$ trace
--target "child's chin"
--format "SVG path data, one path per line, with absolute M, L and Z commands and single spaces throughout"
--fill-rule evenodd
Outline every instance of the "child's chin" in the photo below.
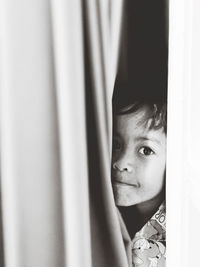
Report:
M 135 201 L 132 200 L 124 197 L 116 196 L 115 197 L 115 204 L 118 206 L 122 206 L 127 207 L 133 205 L 137 204 L 135 202 Z
M 133 194 L 132 190 L 128 190 L 125 188 L 121 188 L 113 187 L 114 196 L 115 200 L 115 204 L 118 206 L 122 206 L 126 207 L 137 204 L 135 198 L 133 198 Z

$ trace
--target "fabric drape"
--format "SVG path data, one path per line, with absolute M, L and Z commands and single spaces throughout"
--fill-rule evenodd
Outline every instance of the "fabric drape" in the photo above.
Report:
M 110 169 L 112 126 L 111 101 L 116 68 L 122 1 L 46 1 L 7 1 L 1 0 L 1 165 L 1 195 L 4 266 L 9 267 L 35 266 L 39 267 L 80 266 L 128 266 L 113 198 L 110 178 Z

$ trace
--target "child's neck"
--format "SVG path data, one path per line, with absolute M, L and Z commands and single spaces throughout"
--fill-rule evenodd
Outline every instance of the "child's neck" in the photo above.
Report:
M 160 193 L 159 195 L 152 199 L 141 203 L 136 205 L 135 206 L 137 210 L 144 222 L 149 220 L 157 210 L 163 201 L 164 199 L 163 193 Z
M 151 200 L 150 200 L 143 202 L 139 204 L 127 207 L 119 207 L 119 209 L 121 213 L 125 223 L 128 231 L 132 239 L 135 235 L 145 224 L 152 217 L 159 207 L 164 200 L 164 196 L 163 192 Z

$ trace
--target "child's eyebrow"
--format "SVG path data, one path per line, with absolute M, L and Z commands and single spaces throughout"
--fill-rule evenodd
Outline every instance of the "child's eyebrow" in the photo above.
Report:
M 139 136 L 141 137 L 136 137 L 135 140 L 138 141 L 151 141 L 157 143 L 159 145 L 161 145 L 161 142 L 157 139 L 152 137 L 144 136 Z

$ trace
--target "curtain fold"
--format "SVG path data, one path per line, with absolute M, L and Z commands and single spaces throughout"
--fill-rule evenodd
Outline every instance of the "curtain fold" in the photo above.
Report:
M 66 266 L 91 266 L 90 232 L 89 215 L 88 186 L 88 170 L 86 135 L 85 100 L 84 70 L 83 55 L 84 55 L 82 22 L 82 11 L 81 0 L 71 2 L 61 1 L 52 1 L 52 17 L 55 63 L 56 83 L 57 99 L 60 140 L 61 169 L 64 222 L 65 252 L 65 262 Z
M 88 144 L 90 184 L 90 205 L 92 214 L 91 218 L 92 232 L 92 237 L 93 266 L 127 266 L 126 256 L 121 237 L 119 234 L 120 230 L 113 198 L 110 176 L 111 149 L 112 123 L 111 117 L 112 113 L 112 94 L 114 83 L 114 75 L 116 71 L 117 59 L 116 61 L 118 47 L 112 42 L 119 40 L 120 28 L 108 36 L 109 23 L 108 10 L 108 1 L 87 1 L 85 5 L 85 11 L 84 15 L 85 21 L 85 50 L 86 90 L 87 116 L 88 122 Z M 114 4 L 118 6 L 118 10 L 114 10 L 118 15 L 116 23 L 120 24 L 120 8 L 122 8 L 122 3 L 118 1 Z M 98 235 L 99 242 L 94 242 Z
M 50 9 L 48 1 L 1 1 L 1 110 L 1 179 L 2 201 L 3 235 L 5 258 L 5 266 L 63 266 L 63 245 L 62 204 L 60 195 L 61 189 L 57 123 L 57 111 L 55 98 L 52 49 L 50 22 Z

